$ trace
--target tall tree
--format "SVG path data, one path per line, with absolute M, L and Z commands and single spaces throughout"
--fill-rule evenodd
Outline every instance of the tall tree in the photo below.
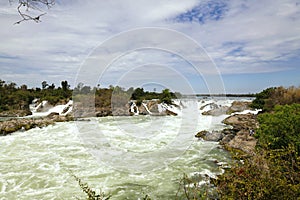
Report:
M 69 89 L 70 85 L 69 86 L 67 81 L 62 81 L 61 84 L 63 90 L 65 91 Z
M 48 85 L 46 81 L 43 81 L 42 84 L 42 89 L 46 89 L 46 88 Z

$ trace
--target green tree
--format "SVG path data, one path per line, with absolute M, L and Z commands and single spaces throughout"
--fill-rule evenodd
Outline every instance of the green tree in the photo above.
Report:
M 46 89 L 46 88 L 48 85 L 49 84 L 45 81 L 43 81 L 42 84 L 42 89 Z
M 271 96 L 274 92 L 276 88 L 272 87 L 270 88 L 268 88 L 259 93 L 256 94 L 256 98 L 253 100 L 251 105 L 249 105 L 253 108 L 260 109 L 262 109 L 266 110 L 266 106 L 265 106 L 267 102 L 270 98 Z
M 67 81 L 62 81 L 61 84 L 63 90 L 65 91 L 69 90 L 70 85 L 69 85 Z
M 143 97 L 145 93 L 143 88 L 136 88 L 132 94 L 132 97 L 130 97 L 134 100 L 143 100 L 141 98 Z
M 171 94 L 169 89 L 164 89 L 162 92 L 160 99 L 160 101 L 168 104 L 172 104 L 172 94 Z

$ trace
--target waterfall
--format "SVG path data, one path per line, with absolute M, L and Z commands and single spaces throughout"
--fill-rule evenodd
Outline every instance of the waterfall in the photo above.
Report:
M 136 104 L 134 103 L 136 102 L 131 102 L 130 111 L 132 113 L 135 115 L 139 115 L 139 110 Z
M 63 105 L 58 105 L 44 112 L 37 112 L 38 109 L 44 106 L 49 102 L 47 101 L 43 101 L 36 106 L 35 106 L 36 104 L 34 103 L 30 105 L 31 113 L 32 111 L 32 116 L 46 116 L 50 114 L 51 113 L 58 113 L 60 115 L 64 116 L 72 112 L 73 101 L 71 100 L 69 100 L 67 104 Z
M 167 110 L 172 112 L 173 113 L 177 113 L 175 114 L 180 115 L 182 114 L 181 109 L 173 105 L 169 105 L 164 103 L 160 103 L 159 105 L 158 103 L 158 109 L 160 113 L 167 111 Z
M 142 104 L 146 110 L 151 116 L 152 114 L 152 112 L 148 109 L 147 104 L 143 103 Z

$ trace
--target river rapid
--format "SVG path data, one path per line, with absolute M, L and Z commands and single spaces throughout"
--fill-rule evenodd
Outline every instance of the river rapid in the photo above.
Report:
M 174 199 L 179 186 L 179 182 L 185 173 L 189 176 L 204 175 L 215 176 L 223 171 L 214 161 L 226 162 L 230 160 L 228 153 L 220 148 L 217 142 L 209 142 L 200 140 L 194 137 L 196 132 L 186 132 L 187 137 L 178 137 L 178 130 L 185 132 L 186 128 L 194 126 L 196 131 L 207 130 L 219 130 L 225 127 L 221 122 L 227 115 L 222 115 L 218 117 L 204 116 L 199 111 L 199 121 L 182 122 L 182 116 L 127 116 L 92 118 L 84 121 L 62 122 L 42 128 L 36 128 L 23 132 L 16 132 L 10 135 L 0 138 L 0 199 L 83 199 L 87 196 L 81 191 L 78 183 L 72 175 L 74 174 L 91 187 L 111 195 L 111 199 L 141 199 L 147 194 L 154 199 Z M 92 143 L 84 137 L 87 133 L 98 136 L 94 140 L 102 143 Z M 199 101 L 197 106 L 206 105 L 208 101 Z M 168 159 L 168 152 L 176 153 L 176 157 L 170 153 L 172 159 Z M 170 145 L 174 140 L 181 149 L 177 149 L 176 145 Z M 217 102 L 223 105 L 233 101 Z M 164 147 L 169 147 L 169 151 L 163 151 Z

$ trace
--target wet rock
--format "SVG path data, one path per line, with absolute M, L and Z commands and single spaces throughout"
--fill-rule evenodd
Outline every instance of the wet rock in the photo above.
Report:
M 176 115 L 178 114 L 172 111 L 167 109 L 165 112 L 166 112 L 166 115 L 178 116 Z
M 32 129 L 30 128 L 41 127 L 39 128 L 45 127 L 56 122 L 60 122 L 69 121 L 73 120 L 73 116 L 69 115 L 65 116 L 61 116 L 54 114 L 50 117 L 36 118 L 18 118 L 0 122 L 0 135 L 6 135 L 15 132 L 19 130 L 23 130 L 21 131 Z
M 199 132 L 194 136 L 198 138 L 202 138 L 208 133 L 210 133 L 208 131 L 204 130 Z
M 225 145 L 223 144 L 228 144 L 235 136 L 235 134 L 227 134 L 229 135 L 225 135 L 220 142 L 220 144 Z
M 227 112 L 227 114 L 230 114 L 236 112 L 241 112 L 245 110 L 249 110 L 250 109 L 249 105 L 250 107 L 251 102 L 236 101 L 235 100 L 229 108 Z
M 147 106 L 149 110 L 151 113 L 155 113 L 158 114 L 159 113 L 158 106 L 158 102 L 153 100 L 154 101 L 149 101 L 147 102 Z
M 227 113 L 227 112 L 229 108 L 228 106 L 220 106 L 222 107 L 218 107 L 218 108 L 203 112 L 202 115 L 206 115 L 219 116 Z
M 96 112 L 96 116 L 99 117 L 112 116 L 112 111 L 109 109 L 104 109 L 100 110 Z
M 39 107 L 36 111 L 39 112 L 46 112 L 50 109 L 54 107 L 54 106 L 49 103 L 50 102 L 45 102 L 44 104 Z
M 210 110 L 217 109 L 220 107 L 216 104 L 214 103 L 210 103 L 205 105 L 201 107 L 200 106 L 200 110 Z
M 233 131 L 225 136 L 220 143 L 226 146 L 224 147 L 229 149 L 232 148 L 241 150 L 247 153 L 248 154 L 253 155 L 254 153 L 255 148 L 257 140 L 254 137 L 250 136 L 250 130 L 255 130 L 259 125 L 257 120 L 257 116 L 252 114 L 237 114 L 228 117 L 222 122 L 233 127 Z M 226 130 L 227 133 L 230 130 Z
M 196 134 L 195 137 L 200 138 L 202 138 L 207 141 L 212 141 L 217 142 L 221 140 L 223 140 L 221 139 L 225 136 L 224 135 L 222 132 L 218 131 L 213 131 L 211 132 L 207 131 L 203 130 L 205 131 L 201 131 Z
M 223 122 L 224 124 L 232 126 L 235 129 L 239 130 L 246 129 L 251 130 L 249 129 L 254 129 L 258 128 L 257 116 L 253 114 L 236 114 L 231 116 L 230 116 L 223 120 Z
M 47 116 L 47 117 L 52 118 L 55 116 L 59 116 L 59 113 L 55 112 L 53 112 L 48 115 Z
M 258 140 L 253 137 L 248 135 L 248 131 L 243 131 L 243 130 L 237 134 L 233 139 L 228 142 L 225 146 L 228 147 L 241 150 L 251 155 L 255 154 L 254 153 L 255 148 L 257 141 Z
M 4 111 L 0 112 L 0 117 L 21 117 L 30 115 L 33 113 L 30 110 L 26 109 L 24 110 L 14 110 Z

